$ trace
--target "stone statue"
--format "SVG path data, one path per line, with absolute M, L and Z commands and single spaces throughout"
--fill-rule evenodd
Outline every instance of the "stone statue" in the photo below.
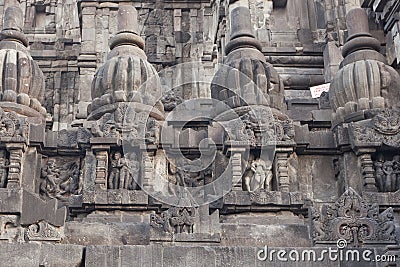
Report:
M 390 160 L 384 160 L 383 156 L 380 155 L 378 159 L 374 162 L 375 172 L 375 179 L 377 187 L 380 192 L 392 192 L 396 191 L 400 189 L 400 155 L 396 155 Z
M 325 236 L 324 228 L 324 224 L 322 222 L 321 215 L 318 211 L 317 209 L 312 208 L 312 220 L 314 228 L 314 239 L 317 240 L 323 240 Z
M 117 189 L 120 187 L 121 183 L 121 167 L 120 163 L 121 157 L 121 153 L 119 152 L 115 152 L 111 161 L 111 172 L 109 177 L 108 186 L 109 189 Z M 123 180 L 122 183 L 123 185 Z
M 136 154 L 131 154 L 133 166 L 129 166 L 126 158 L 122 157 L 121 152 L 114 152 L 113 157 L 111 163 L 111 172 L 109 177 L 108 186 L 109 189 L 129 189 L 131 190 L 136 189 L 137 185 L 134 178 L 135 176 L 137 179 L 138 173 L 139 163 L 136 159 Z M 132 171 L 130 171 L 133 170 L 133 174 Z
M 394 218 L 393 214 L 393 210 L 391 207 L 380 214 L 378 218 L 379 222 L 380 229 L 381 235 L 385 240 L 389 240 L 393 239 L 395 228 L 394 221 L 393 223 Z
M 390 192 L 394 190 L 396 179 L 396 173 L 394 172 L 393 165 L 393 161 L 386 161 L 383 165 L 383 171 L 385 175 L 385 181 L 384 188 L 385 192 Z
M 385 174 L 383 171 L 383 163 L 385 163 L 381 160 L 379 160 L 374 163 L 375 167 L 375 171 L 376 179 L 375 177 L 377 188 L 378 186 L 379 191 L 383 192 L 384 190 L 384 184 Z
M 250 176 L 246 176 L 245 179 L 245 189 L 250 192 L 252 192 L 260 189 L 270 191 L 270 183 L 272 180 L 272 165 L 270 161 L 267 162 L 259 158 L 258 158 L 251 163 L 250 168 L 254 175 Z

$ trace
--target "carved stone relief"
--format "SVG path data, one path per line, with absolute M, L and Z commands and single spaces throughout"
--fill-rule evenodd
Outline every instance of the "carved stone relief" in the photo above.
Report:
M 396 191 L 400 189 L 400 155 L 393 156 L 391 160 L 386 160 L 381 153 L 375 162 L 374 162 L 376 186 L 380 192 L 392 192 Z
M 340 239 L 345 239 L 350 244 L 357 247 L 365 243 L 384 242 L 395 243 L 393 209 L 389 208 L 379 214 L 379 206 L 376 204 L 368 204 L 350 187 L 333 205 L 323 204 L 321 211 L 315 210 L 312 211 L 313 238 L 315 242 L 326 241 L 336 241 Z
M 385 109 L 378 112 L 372 119 L 366 120 L 359 122 L 350 124 L 350 136 L 355 146 L 357 146 L 374 143 L 376 143 L 372 145 L 379 145 L 383 144 L 392 147 L 400 147 L 400 113 L 397 111 L 389 109 Z
M 163 212 L 159 215 L 155 214 L 151 215 L 150 224 L 153 228 L 161 229 L 165 232 L 170 233 L 193 233 L 193 228 L 195 220 L 196 213 L 196 209 L 192 207 L 171 207 L 171 208 Z
M 139 188 L 137 183 L 140 171 L 140 165 L 135 152 L 130 152 L 124 156 L 119 152 L 117 151 L 112 153 L 111 157 L 111 161 L 109 174 L 108 181 L 108 189 L 122 189 L 135 190 Z
M 259 190 L 272 191 L 271 184 L 273 176 L 272 169 L 272 162 L 268 160 L 266 161 L 262 159 L 258 158 L 248 163 L 247 170 L 243 178 L 244 180 L 244 187 L 245 191 L 253 192 Z
M 27 121 L 23 119 L 20 119 L 16 113 L 12 111 L 13 112 L 6 112 L 0 108 L 0 139 L 11 141 L 27 141 L 29 133 L 29 125 Z
M 44 166 L 42 167 L 41 174 L 40 186 L 39 191 L 41 195 L 46 198 L 55 198 L 66 201 L 71 195 L 76 195 L 80 194 L 82 188 L 80 180 L 80 163 L 75 159 L 61 159 L 49 158 Z

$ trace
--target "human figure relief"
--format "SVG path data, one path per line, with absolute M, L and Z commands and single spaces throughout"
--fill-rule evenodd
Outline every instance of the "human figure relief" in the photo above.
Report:
M 139 163 L 136 158 L 136 154 L 132 153 L 129 158 L 130 162 L 128 163 L 127 158 L 122 157 L 121 152 L 114 152 L 111 162 L 111 171 L 108 182 L 108 189 L 124 189 L 133 190 L 137 188 L 137 184 L 134 178 L 138 176 L 139 172 Z
M 246 176 L 245 179 L 245 189 L 250 192 L 252 192 L 260 189 L 269 191 L 270 189 L 270 184 L 272 180 L 272 165 L 270 161 L 265 161 L 259 158 L 258 158 L 251 163 L 250 168 L 254 175 L 250 176 Z
M 40 185 L 40 192 L 48 197 L 53 198 L 53 196 L 57 193 L 58 189 L 57 184 L 58 177 L 60 176 L 60 169 L 56 167 L 55 160 L 49 160 L 46 165 L 45 168 L 42 169 L 41 174 L 42 179 Z
M 393 165 L 393 161 L 386 161 L 383 165 L 383 171 L 386 177 L 385 178 L 384 192 L 390 192 L 394 190 L 396 178 L 396 173 L 394 172 Z

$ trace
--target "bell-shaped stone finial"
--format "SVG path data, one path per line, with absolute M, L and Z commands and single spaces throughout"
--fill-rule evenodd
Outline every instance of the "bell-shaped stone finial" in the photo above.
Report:
M 250 10 L 244 6 L 240 6 L 232 10 L 231 15 L 231 32 L 230 39 L 232 40 L 236 38 L 246 36 L 255 38 L 255 35 L 253 33 L 250 17 Z
M 240 6 L 233 9 L 230 14 L 231 26 L 231 33 L 230 40 L 225 48 L 226 57 L 224 61 L 224 66 L 219 69 L 215 75 L 211 87 L 211 94 L 212 98 L 222 101 L 232 108 L 239 108 L 245 105 L 260 105 L 269 106 L 280 110 L 284 110 L 284 100 L 283 83 L 273 66 L 267 62 L 265 57 L 262 52 L 261 44 L 253 34 L 249 8 Z
M 373 109 L 379 109 L 398 106 L 399 98 L 398 93 L 400 89 L 400 76 L 392 67 L 387 65 L 384 56 L 379 53 L 381 47 L 380 42 L 369 33 L 369 24 L 367 15 L 364 9 L 360 8 L 356 8 L 349 11 L 346 17 L 347 25 L 349 36 L 346 43 L 342 48 L 342 52 L 345 57 L 341 63 L 340 68 L 331 83 L 329 95 L 330 101 L 334 112 L 332 119 L 334 125 L 349 121 L 364 119 L 364 112 Z
M 346 43 L 343 47 L 342 52 L 344 58 L 354 52 L 361 50 L 372 50 L 378 52 L 380 51 L 380 43 L 377 39 L 373 38 L 369 31 L 369 24 L 367 15 L 364 9 L 360 8 L 354 8 L 347 13 L 346 18 L 346 23 L 348 31 L 349 36 Z M 374 59 L 384 61 L 384 57 L 374 52 Z
M 371 36 L 369 32 L 369 26 L 368 19 L 367 15 L 363 9 L 357 8 L 355 8 L 350 10 L 347 14 L 346 19 L 346 24 L 347 26 L 349 39 L 353 38 L 357 35 L 364 35 Z
M 15 6 L 11 6 L 6 9 L 4 16 L 4 19 L 3 28 L 0 34 L 0 38 L 1 40 L 8 39 L 12 39 L 17 41 L 21 43 L 26 47 L 28 47 L 28 40 L 22 31 L 23 21 L 23 15 L 22 11 L 19 7 Z
M 163 112 L 163 108 L 157 101 L 161 95 L 161 84 L 157 72 L 152 65 L 148 62 L 144 50 L 145 42 L 138 34 L 138 24 L 137 19 L 138 15 L 136 10 L 133 6 L 127 5 L 120 5 L 118 12 L 118 31 L 114 37 L 110 40 L 110 52 L 104 65 L 100 67 L 96 73 L 92 83 L 91 94 L 93 100 L 88 109 L 89 113 L 88 120 L 97 120 L 106 113 L 110 113 L 115 111 L 118 105 L 129 102 L 139 103 L 143 106 L 152 104 L 157 107 L 159 113 Z M 164 115 L 158 114 L 160 118 Z
M 3 29 L 0 33 L 0 71 L 3 75 L 0 81 L 0 107 L 5 107 L 9 110 L 12 110 L 19 114 L 30 117 L 40 117 L 43 119 L 46 115 L 46 109 L 43 107 L 45 86 L 44 76 L 37 63 L 32 58 L 28 50 L 28 40 L 22 31 L 23 19 L 23 14 L 21 9 L 17 6 L 11 6 L 6 9 L 4 17 Z
M 231 34 L 229 43 L 226 45 L 225 50 L 226 56 L 232 51 L 236 49 L 245 47 L 257 49 L 260 51 L 262 50 L 260 42 L 256 39 L 252 29 L 251 19 L 250 14 L 250 10 L 246 7 L 242 6 L 238 6 L 232 10 L 230 15 L 231 27 Z
M 118 46 L 125 45 L 131 45 L 136 46 L 143 50 L 145 46 L 145 42 L 138 34 L 138 22 L 137 20 L 138 16 L 137 11 L 134 6 L 126 5 L 120 5 L 118 12 L 118 31 L 116 35 L 110 40 L 110 50 Z
M 133 6 L 129 5 L 122 5 L 119 7 L 118 14 L 118 33 L 123 32 L 130 32 L 136 34 L 138 34 L 138 15 L 137 11 Z
M 12 7 L 7 8 L 4 15 L 4 19 L 3 30 L 13 30 L 22 31 L 23 21 L 23 14 L 21 9 L 15 6 L 10 6 Z

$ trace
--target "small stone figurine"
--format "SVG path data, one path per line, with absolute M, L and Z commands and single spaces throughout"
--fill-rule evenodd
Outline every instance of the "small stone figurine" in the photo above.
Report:
M 270 161 L 267 162 L 259 158 L 252 162 L 250 167 L 253 173 L 253 174 L 250 178 L 249 176 L 245 178 L 245 187 L 247 191 L 252 192 L 258 190 L 264 190 L 264 189 L 268 191 L 270 190 L 270 184 L 272 180 L 272 165 Z

